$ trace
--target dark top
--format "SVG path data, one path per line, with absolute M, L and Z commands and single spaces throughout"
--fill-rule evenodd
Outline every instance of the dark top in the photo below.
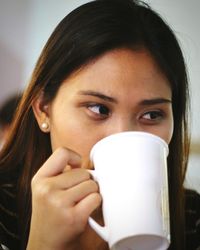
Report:
M 19 245 L 18 226 L 18 220 L 16 204 L 16 196 L 15 191 L 16 189 L 14 185 L 10 184 L 5 184 L 0 186 L 0 249 L 2 248 L 1 244 L 5 246 L 9 249 L 12 250 L 20 250 Z
M 185 210 L 185 214 L 186 232 L 185 230 L 186 238 L 186 250 L 200 250 L 200 195 L 196 192 L 192 190 L 186 190 Z

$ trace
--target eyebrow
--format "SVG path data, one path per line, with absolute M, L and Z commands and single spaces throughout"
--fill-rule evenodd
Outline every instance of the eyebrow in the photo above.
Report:
M 89 96 L 92 96 L 97 97 L 106 101 L 113 102 L 113 103 L 117 103 L 117 100 L 114 98 L 103 94 L 99 92 L 90 90 L 85 90 L 87 91 L 79 91 L 78 94 Z
M 96 91 L 88 90 L 81 90 L 83 91 L 79 91 L 78 94 L 83 95 L 89 96 L 93 96 L 104 100 L 107 101 L 115 103 L 117 103 L 117 100 L 114 98 L 101 93 Z M 171 103 L 173 102 L 169 99 L 163 98 L 154 98 L 150 99 L 145 99 L 140 102 L 139 103 L 140 106 L 144 106 L 160 104 L 165 103 Z
M 165 103 L 171 103 L 173 102 L 169 99 L 163 98 L 154 98 L 152 99 L 148 99 L 142 100 L 139 104 L 139 105 L 144 106 L 149 105 L 153 105 Z

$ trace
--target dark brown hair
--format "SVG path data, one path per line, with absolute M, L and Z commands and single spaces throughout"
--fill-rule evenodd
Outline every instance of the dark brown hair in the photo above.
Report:
M 170 151 L 168 159 L 170 207 L 171 215 L 171 225 L 172 243 L 170 249 L 183 250 L 184 239 L 183 198 L 183 182 L 185 174 L 188 154 L 188 139 L 187 116 L 188 86 L 186 70 L 183 56 L 177 40 L 168 25 L 147 5 L 139 1 L 123 0 L 98 0 L 85 4 L 73 11 L 63 19 L 53 32 L 42 52 L 37 63 L 29 85 L 25 92 L 18 110 L 12 135 L 9 141 L 1 154 L 0 161 L 0 179 L 2 183 L 11 178 L 17 183 L 18 191 L 17 195 L 20 206 L 21 239 L 26 244 L 28 235 L 31 212 L 31 194 L 30 183 L 33 176 L 43 163 L 50 156 L 51 152 L 50 140 L 49 135 L 41 132 L 38 126 L 32 110 L 32 103 L 42 91 L 47 102 L 53 100 L 61 84 L 70 74 L 97 57 L 110 50 L 122 47 L 138 50 L 144 48 L 150 52 L 160 69 L 169 80 L 172 91 L 172 100 L 174 124 L 174 130 L 172 139 L 169 146 Z

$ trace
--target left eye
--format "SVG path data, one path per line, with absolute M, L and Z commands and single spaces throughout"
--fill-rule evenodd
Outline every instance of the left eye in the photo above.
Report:
M 142 115 L 142 119 L 151 120 L 152 121 L 157 120 L 161 120 L 163 117 L 163 113 L 160 111 L 148 111 L 150 112 L 146 112 L 146 113 Z
M 88 109 L 94 113 L 98 115 L 102 116 L 106 117 L 104 116 L 109 116 L 110 112 L 109 108 L 104 105 L 100 104 L 90 104 L 89 106 L 88 104 Z

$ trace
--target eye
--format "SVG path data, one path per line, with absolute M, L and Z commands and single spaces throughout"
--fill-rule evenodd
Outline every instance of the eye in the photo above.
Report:
M 155 110 L 157 111 L 149 111 L 144 113 L 141 117 L 141 119 L 146 120 L 148 122 L 156 122 L 161 121 L 164 117 L 164 115 L 162 111 Z
M 110 115 L 110 111 L 109 108 L 102 104 L 98 104 L 96 103 L 94 104 L 88 104 L 87 107 L 93 114 L 94 112 L 94 115 L 99 116 L 101 118 L 105 118 L 109 116 Z

